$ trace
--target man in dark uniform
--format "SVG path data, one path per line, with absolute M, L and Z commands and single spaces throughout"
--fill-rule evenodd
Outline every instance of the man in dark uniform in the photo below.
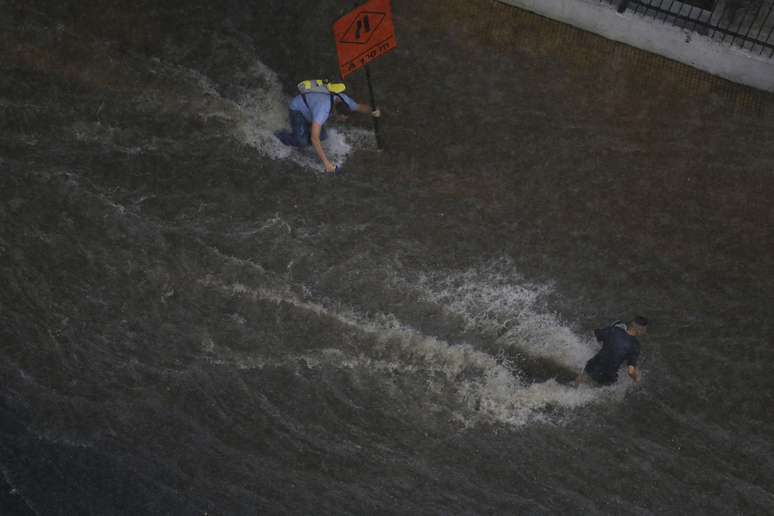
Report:
M 603 344 L 599 352 L 586 363 L 584 370 L 576 381 L 580 384 L 607 385 L 614 384 L 618 378 L 618 370 L 623 363 L 627 364 L 627 372 L 634 382 L 639 382 L 640 375 L 637 366 L 640 350 L 640 345 L 637 337 L 645 335 L 647 331 L 648 319 L 638 316 L 628 324 L 618 321 L 605 328 L 594 330 L 595 337 Z

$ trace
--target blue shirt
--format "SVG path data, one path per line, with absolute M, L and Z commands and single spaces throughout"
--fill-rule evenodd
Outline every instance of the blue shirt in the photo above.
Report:
M 306 104 L 304 101 L 303 95 L 299 94 L 291 100 L 289 107 L 291 110 L 300 112 L 309 124 L 318 123 L 322 125 L 326 122 L 331 113 L 331 99 L 332 95 L 324 93 L 306 93 Z M 332 97 L 340 96 L 342 101 L 346 103 L 350 110 L 355 110 L 358 105 L 352 98 L 342 93 Z
M 622 324 L 612 326 L 599 330 L 595 330 L 596 337 L 603 345 L 599 352 L 587 362 L 584 370 L 592 379 L 601 384 L 606 385 L 616 383 L 618 370 L 625 360 L 629 366 L 636 366 L 640 350 L 640 345 L 638 340 L 626 332 Z

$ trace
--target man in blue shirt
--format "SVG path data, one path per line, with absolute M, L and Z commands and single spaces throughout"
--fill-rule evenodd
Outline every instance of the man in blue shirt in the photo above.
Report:
M 331 173 L 336 172 L 336 167 L 327 157 L 321 145 L 321 141 L 325 140 L 327 136 L 324 125 L 333 113 L 334 108 L 340 108 L 347 112 L 358 112 L 376 117 L 380 117 L 380 111 L 367 104 L 360 104 L 344 93 L 346 85 L 339 83 L 325 83 L 324 91 L 310 91 L 298 95 L 292 99 L 289 105 L 289 116 L 291 132 L 283 132 L 277 133 L 277 137 L 287 145 L 302 147 L 311 144 L 324 166 L 326 172 Z
M 628 324 L 618 321 L 605 328 L 594 330 L 595 337 L 602 343 L 602 347 L 597 354 L 586 363 L 584 370 L 578 378 L 577 382 L 596 385 L 612 385 L 618 380 L 618 370 L 623 363 L 627 364 L 627 372 L 634 382 L 639 382 L 640 376 L 637 366 L 640 350 L 640 345 L 637 337 L 645 335 L 647 331 L 648 320 L 643 317 L 637 317 Z

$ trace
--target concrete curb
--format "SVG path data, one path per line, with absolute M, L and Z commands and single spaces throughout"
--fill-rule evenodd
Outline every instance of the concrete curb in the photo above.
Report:
M 697 33 L 647 19 L 628 11 L 620 14 L 611 5 L 595 0 L 497 0 L 503 3 L 518 7 L 634 47 L 666 57 L 729 80 L 774 93 L 774 59 L 756 55 L 743 49 L 714 41 Z

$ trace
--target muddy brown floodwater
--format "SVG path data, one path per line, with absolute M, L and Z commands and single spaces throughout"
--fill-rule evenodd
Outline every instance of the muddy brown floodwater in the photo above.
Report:
M 327 148 L 346 173 L 325 178 L 312 154 L 284 149 L 271 134 L 286 125 L 286 106 L 297 81 L 338 72 L 329 24 L 348 9 L 331 0 L 145 2 L 8 0 L 0 3 L 0 502 L 3 514 L 767 514 L 774 505 L 772 339 L 774 146 L 773 97 L 492 1 L 393 1 L 398 48 L 371 67 L 383 119 L 384 152 L 375 152 L 368 119 L 333 126 Z M 599 389 L 574 386 L 571 379 L 596 350 L 592 329 L 640 313 L 653 321 L 642 343 L 643 381 Z M 349 84 L 353 97 L 367 101 L 365 78 L 357 73 Z

